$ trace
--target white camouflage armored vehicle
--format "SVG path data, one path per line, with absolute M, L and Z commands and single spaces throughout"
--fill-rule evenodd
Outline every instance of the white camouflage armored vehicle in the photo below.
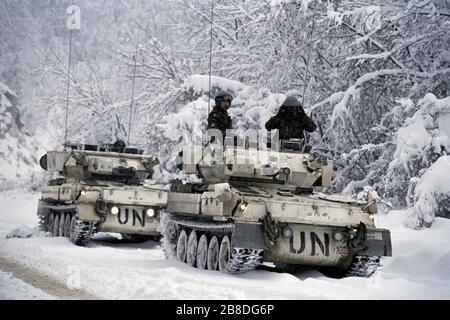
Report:
M 57 177 L 49 181 L 47 186 L 42 189 L 38 209 L 41 230 L 50 232 L 55 236 L 69 237 L 75 245 L 85 246 L 96 232 L 104 232 L 121 233 L 123 237 L 135 239 L 160 236 L 157 227 L 160 209 L 166 205 L 167 199 L 167 192 L 159 187 L 143 185 L 144 180 L 152 178 L 159 162 L 150 156 L 143 155 L 139 150 L 114 144 L 101 146 L 70 144 L 68 151 L 50 151 L 40 159 L 41 168 L 50 172 L 54 172 Z
M 389 230 L 377 228 L 374 221 L 377 210 L 377 196 L 375 192 L 369 193 L 367 202 L 360 202 L 342 195 L 316 192 L 317 187 L 327 187 L 331 185 L 332 161 L 307 153 L 307 148 L 302 141 L 288 140 L 279 143 L 275 150 L 261 150 L 235 147 L 224 150 L 217 144 L 206 148 L 190 146 L 183 151 L 183 173 L 197 174 L 203 181 L 198 184 L 184 184 L 179 181 L 173 181 L 168 197 L 167 214 L 164 218 L 162 233 L 166 257 L 175 259 L 201 269 L 218 270 L 228 273 L 239 273 L 249 271 L 266 262 L 286 270 L 291 270 L 298 266 L 312 266 L 339 276 L 349 275 L 370 276 L 378 266 L 381 256 L 391 256 L 391 242 Z

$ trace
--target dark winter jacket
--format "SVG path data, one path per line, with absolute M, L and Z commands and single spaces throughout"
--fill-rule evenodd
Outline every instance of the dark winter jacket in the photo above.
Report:
M 217 129 L 221 131 L 224 137 L 226 134 L 226 130 L 228 129 L 232 129 L 232 122 L 231 118 L 228 114 L 227 111 L 217 106 L 215 106 L 211 112 L 208 117 L 208 129 Z
M 279 139 L 303 138 L 303 131 L 312 132 L 316 130 L 316 126 L 314 122 L 307 116 L 305 112 L 301 106 L 284 106 L 284 105 L 280 108 L 279 112 L 268 121 L 265 126 L 268 131 L 276 129 L 280 130 L 279 131 Z

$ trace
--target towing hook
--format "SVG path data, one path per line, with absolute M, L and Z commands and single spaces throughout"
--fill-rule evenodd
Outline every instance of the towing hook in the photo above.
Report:
M 350 229 L 349 234 L 354 234 L 354 235 L 353 239 L 349 238 L 349 245 L 351 249 L 355 252 L 363 251 L 363 250 L 367 249 L 367 228 L 365 224 L 361 222 L 356 229 L 352 228 Z
M 267 213 L 262 220 L 264 229 L 264 238 L 267 246 L 270 248 L 274 247 L 276 244 L 277 240 L 279 236 L 279 232 L 278 228 L 276 224 L 273 220 L 269 211 Z
M 107 208 L 106 204 L 103 200 L 97 199 L 95 206 L 95 211 L 102 221 L 103 223 L 106 219 L 107 213 Z

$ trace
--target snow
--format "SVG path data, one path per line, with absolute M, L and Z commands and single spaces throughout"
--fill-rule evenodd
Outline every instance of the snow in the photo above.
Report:
M 393 54 L 390 52 L 381 52 L 383 53 L 375 54 L 365 54 L 357 55 L 349 57 L 346 58 L 346 61 L 358 60 L 373 59 L 386 59 Z
M 25 238 L 40 237 L 51 236 L 51 234 L 49 233 L 44 232 L 37 230 L 39 229 L 29 227 L 25 225 L 21 225 L 9 232 L 6 237 L 7 239 L 14 238 Z
M 409 122 L 410 123 L 398 130 L 397 141 L 398 141 L 396 150 L 394 156 L 399 161 L 406 163 L 409 159 L 413 153 L 417 153 L 427 149 L 427 147 L 432 141 L 432 137 L 425 128 L 425 124 L 421 112 L 417 112 Z M 408 166 L 404 166 L 408 170 Z
M 335 102 L 338 97 L 341 99 L 334 107 L 333 111 L 330 118 L 331 125 L 329 130 L 334 127 L 338 120 L 341 120 L 343 124 L 347 123 L 346 119 L 350 119 L 349 105 L 353 102 L 357 102 L 359 99 L 360 90 L 362 85 L 366 83 L 374 80 L 379 77 L 398 74 L 403 72 L 402 70 L 390 69 L 386 69 L 367 73 L 357 79 L 354 84 L 349 87 L 343 94 L 339 93 L 336 93 L 331 96 L 329 101 L 330 103 Z
M 45 300 L 56 299 L 41 290 L 33 287 L 30 285 L 16 278 L 10 273 L 4 272 L 0 270 L 0 300 Z
M 211 88 L 219 88 L 223 90 L 228 91 L 236 92 L 244 90 L 250 88 L 250 87 L 243 84 L 237 81 L 231 80 L 224 78 L 216 76 L 211 76 Z M 196 93 L 204 93 L 209 91 L 209 76 L 201 75 L 196 74 L 187 78 L 185 82 L 185 86 L 186 90 L 192 89 Z
M 35 154 L 37 151 L 37 142 L 30 136 L 20 128 L 19 112 L 15 105 L 8 98 L 6 94 L 15 98 L 15 93 L 10 90 L 6 85 L 0 82 L 0 183 L 1 181 L 0 190 L 7 188 L 12 181 L 18 178 L 29 177 L 36 171 L 37 157 Z
M 15 97 L 17 97 L 17 94 L 12 90 L 5 84 L 1 82 L 0 83 L 0 95 L 2 95 L 2 96 L 6 94 L 9 94 Z
M 388 219 L 388 224 L 394 231 L 393 235 L 394 257 L 389 265 L 385 267 L 385 272 L 397 273 L 401 272 L 407 278 L 415 279 L 418 283 L 422 282 L 426 282 L 440 286 L 448 285 L 450 277 L 450 272 L 448 267 L 450 264 L 450 251 L 447 247 L 450 243 L 450 235 L 448 234 L 450 223 L 449 219 L 438 218 L 431 228 L 415 231 L 403 227 L 405 211 L 390 211 Z
M 443 99 L 438 99 L 432 94 L 428 94 L 423 98 L 418 103 L 420 109 L 416 112 L 412 118 L 406 120 L 404 128 L 400 128 L 398 138 L 405 143 L 398 142 L 399 146 L 402 147 L 404 143 L 411 145 L 417 149 L 422 150 L 427 149 L 427 145 L 433 144 L 433 146 L 436 150 L 440 151 L 442 145 L 447 151 L 450 147 L 450 131 L 448 127 L 448 120 L 450 120 L 450 97 Z M 396 152 L 402 152 L 401 149 Z
M 361 278 L 331 279 L 312 269 L 295 275 L 258 270 L 241 275 L 230 275 L 195 269 L 173 260 L 166 260 L 159 244 L 153 241 L 137 244 L 126 243 L 108 234 L 99 234 L 88 248 L 76 247 L 64 238 L 35 237 L 31 238 L 5 238 L 10 231 L 22 225 L 33 228 L 37 226 L 36 210 L 39 194 L 10 191 L 0 193 L 0 257 L 18 263 L 55 279 L 64 284 L 70 282 L 97 297 L 111 299 L 216 299 L 220 300 L 237 299 L 450 299 L 450 274 L 448 270 L 450 263 L 450 219 L 437 218 L 431 228 L 418 231 L 406 228 L 403 223 L 406 212 L 396 211 L 378 217 L 379 226 L 391 228 L 394 257 L 382 259 L 382 268 L 370 279 Z M 10 289 L 8 298 L 20 297 L 25 291 L 32 296 L 32 290 L 24 290 L 24 286 L 13 286 L 11 279 L 0 273 L 0 289 L 7 285 Z
M 409 227 L 416 228 L 428 227 L 433 223 L 435 214 L 449 218 L 448 206 L 450 190 L 449 177 L 450 168 L 447 153 L 450 148 L 450 133 L 448 124 L 450 119 L 450 97 L 439 99 L 430 93 L 418 101 L 416 107 L 412 101 L 405 100 L 400 102 L 403 109 L 400 113 L 405 112 L 405 114 L 415 111 L 412 116 L 405 120 L 403 126 L 398 129 L 396 137 L 396 149 L 393 155 L 393 159 L 389 165 L 389 172 L 403 178 L 398 181 L 409 181 L 408 204 L 413 206 L 408 211 L 408 217 L 405 222 Z
M 32 145 L 32 139 L 26 136 L 16 137 L 7 134 L 5 139 L 1 141 L 0 148 L 0 179 L 11 180 L 20 177 L 30 176 L 32 173 L 37 171 L 37 155 L 34 154 L 35 150 Z
M 359 7 L 355 8 L 351 10 L 345 10 L 341 12 L 334 10 L 332 3 L 330 3 L 327 8 L 327 13 L 326 11 L 327 18 L 339 25 L 342 24 L 344 18 L 347 17 L 353 16 L 357 18 L 362 17 L 367 17 L 368 22 L 367 20 L 366 24 L 369 30 L 372 29 L 369 27 L 379 27 L 379 16 L 381 9 L 379 6 L 375 6 L 371 5 Z M 371 26 L 376 22 L 374 21 L 378 22 L 375 26 Z
M 410 216 L 406 224 L 411 227 L 416 228 L 423 226 L 430 226 L 435 219 L 436 214 L 449 218 L 450 214 L 448 206 L 450 202 L 450 156 L 442 156 L 428 169 L 425 172 L 419 181 L 415 189 L 415 194 L 414 205 L 410 212 Z

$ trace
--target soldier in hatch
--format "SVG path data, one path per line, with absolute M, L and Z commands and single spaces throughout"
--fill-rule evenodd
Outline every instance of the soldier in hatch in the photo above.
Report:
M 208 117 L 208 129 L 216 129 L 222 132 L 223 137 L 225 137 L 227 129 L 232 129 L 232 122 L 231 118 L 228 114 L 227 110 L 230 108 L 233 97 L 229 94 L 223 91 L 216 95 L 215 100 L 215 106 L 211 112 Z
M 290 95 L 285 101 L 276 115 L 274 116 L 265 124 L 266 130 L 271 131 L 269 130 L 279 129 L 279 138 L 283 140 L 294 139 L 304 139 L 303 131 L 312 132 L 316 130 L 316 125 L 306 114 L 300 102 L 294 97 Z
M 208 130 L 212 129 L 220 131 L 222 134 L 222 143 L 224 143 L 226 134 L 226 130 L 232 129 L 232 122 L 231 118 L 228 114 L 227 110 L 230 108 L 233 97 L 229 94 L 221 90 L 215 97 L 215 105 L 213 109 L 210 113 L 208 117 L 208 124 L 207 128 Z M 182 166 L 183 164 L 182 160 L 183 156 L 183 151 L 180 151 L 175 161 L 179 169 L 182 170 Z M 213 131 L 209 143 L 216 141 Z

